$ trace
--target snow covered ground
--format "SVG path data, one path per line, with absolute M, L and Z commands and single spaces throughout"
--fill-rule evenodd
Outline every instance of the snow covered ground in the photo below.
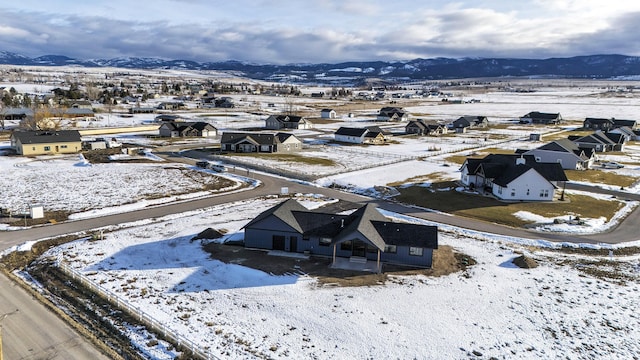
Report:
M 207 227 L 227 230 L 228 237 L 241 237 L 243 225 L 260 212 L 281 200 L 272 198 L 221 205 L 197 212 L 166 217 L 151 223 L 125 224 L 100 241 L 80 240 L 53 249 L 44 255 L 57 258 L 103 289 L 105 293 L 142 310 L 148 316 L 188 339 L 204 351 L 221 358 L 360 359 L 382 358 L 451 359 L 483 357 L 532 359 L 549 358 L 585 359 L 589 358 L 628 359 L 640 353 L 640 330 L 636 304 L 640 294 L 640 255 L 618 258 L 596 257 L 557 253 L 545 248 L 545 242 L 520 244 L 519 240 L 452 229 L 440 233 L 439 245 L 449 245 L 479 262 L 464 272 L 440 277 L 410 276 L 391 276 L 384 285 L 365 287 L 342 287 L 322 286 L 312 277 L 302 274 L 276 276 L 242 266 L 213 260 L 192 237 Z M 510 262 L 522 252 L 538 260 L 540 267 L 521 270 Z M 162 344 L 145 348 L 153 359 L 170 359 L 176 355 Z M 594 276 L 583 270 L 595 262 L 611 271 L 611 278 Z M 331 198 L 305 201 L 307 207 L 314 207 Z M 533 251 L 528 245 L 543 246 Z M 408 219 L 395 215 L 397 221 Z M 149 341 L 142 338 L 140 347 Z
M 275 198 L 234 203 L 114 228 L 103 241 L 79 240 L 50 250 L 45 256 L 54 256 L 121 301 L 128 303 L 219 358 L 404 359 L 514 358 L 629 359 L 640 353 L 640 321 L 636 310 L 639 297 L 640 256 L 599 257 L 555 252 L 556 244 L 516 239 L 441 226 L 440 241 L 479 261 L 465 272 L 440 277 L 394 276 L 384 285 L 356 288 L 321 286 L 313 277 L 302 274 L 277 276 L 211 259 L 198 243 L 188 240 L 207 227 L 228 230 L 228 238 L 242 238 L 242 225 L 279 200 Z M 188 167 L 160 162 L 141 164 L 89 164 L 76 157 L 46 157 L 31 159 L 2 156 L 0 184 L 4 190 L 0 206 L 22 212 L 34 201 L 49 208 L 78 212 L 74 218 L 126 211 L 151 204 L 205 195 L 199 191 L 206 177 L 184 176 L 185 172 L 196 172 Z M 339 164 L 334 168 L 302 168 L 298 171 L 324 176 L 315 182 L 323 186 L 335 183 L 364 193 L 378 186 L 436 173 L 443 179 L 459 179 L 458 166 L 444 166 L 447 155 L 472 147 L 529 148 L 543 144 L 521 140 L 540 128 L 515 125 L 488 133 L 501 135 L 485 141 L 485 134 L 477 132 L 446 138 L 396 138 L 393 145 L 350 149 L 321 144 L 307 156 L 327 157 Z M 507 122 L 532 111 L 561 112 L 565 119 L 578 120 L 590 117 L 636 118 L 637 99 L 600 97 L 593 88 L 550 89 L 532 94 L 474 94 L 482 103 L 442 105 L 439 101 L 426 100 L 406 108 L 427 118 L 452 120 L 462 115 L 487 115 L 491 121 Z M 210 117 L 188 114 L 192 119 L 206 119 L 222 130 L 263 125 L 264 119 L 237 109 Z M 373 109 L 363 109 L 353 118 L 343 117 L 340 122 L 318 125 L 319 145 L 330 139 L 324 133 L 341 126 L 379 125 L 372 121 Z M 101 114 L 99 120 L 78 125 L 85 127 L 128 126 L 151 122 L 152 116 L 146 114 L 129 117 Z M 608 171 L 640 177 L 639 145 L 628 146 L 626 155 L 604 155 L 605 159 L 624 163 L 626 168 Z M 524 270 L 510 263 L 521 251 L 538 260 L 540 267 Z M 177 355 L 162 342 L 156 347 L 146 347 L 151 359 L 171 359 Z M 599 219 L 584 219 L 586 232 L 600 231 L 611 225 Z M 251 100 L 261 105 L 274 101 L 279 111 L 291 100 L 265 96 Z M 395 157 L 408 159 L 378 168 L 357 169 Z M 143 332 L 131 328 L 131 335 L 143 348 L 149 342 Z M 578 227 L 559 224 L 539 230 L 575 232 Z M 549 224 L 554 219 L 523 212 L 517 215 Z M 149 140 L 141 136 L 125 134 L 116 137 L 143 144 Z M 291 164 L 264 161 L 264 165 L 291 168 Z M 622 247 L 640 246 L 639 242 L 612 247 L 614 254 Z M 306 201 L 309 208 L 332 199 Z M 385 213 L 389 217 L 410 221 L 395 214 Z M 632 203 L 617 214 L 626 215 Z M 170 196 L 187 189 L 190 194 Z M 637 186 L 625 190 L 639 192 Z

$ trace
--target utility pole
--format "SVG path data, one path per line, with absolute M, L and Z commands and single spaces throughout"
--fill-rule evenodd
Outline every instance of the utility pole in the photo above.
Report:
M 3 360 L 2 338 L 2 321 L 8 316 L 16 313 L 20 310 L 18 309 L 15 310 L 11 312 L 7 313 L 6 313 L 0 316 L 0 360 Z

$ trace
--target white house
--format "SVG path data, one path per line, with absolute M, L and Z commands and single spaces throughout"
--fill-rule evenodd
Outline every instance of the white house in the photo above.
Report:
M 350 143 L 361 144 L 365 142 L 365 136 L 369 130 L 364 128 L 340 127 L 334 134 L 335 141 L 340 142 Z
M 467 188 L 489 193 L 499 199 L 510 201 L 551 201 L 556 197 L 558 188 L 563 188 L 567 178 L 562 167 L 559 163 L 538 163 L 532 155 L 517 155 L 491 154 L 482 159 L 472 158 L 466 159 L 461 168 L 461 181 Z

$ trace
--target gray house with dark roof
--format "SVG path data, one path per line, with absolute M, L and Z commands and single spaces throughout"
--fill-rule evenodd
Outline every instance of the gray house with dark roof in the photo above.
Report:
M 280 132 L 278 133 L 250 133 L 228 132 L 224 132 L 221 137 L 221 150 L 223 151 L 243 153 L 250 152 L 277 153 L 275 152 L 296 152 L 302 150 L 302 141 L 293 134 Z
M 159 135 L 165 137 L 213 137 L 217 136 L 217 129 L 211 124 L 204 122 L 185 122 L 165 121 L 159 128 Z
M 546 144 L 538 148 L 523 152 L 524 155 L 530 155 L 534 156 L 537 162 L 555 162 L 562 165 L 563 169 L 578 170 L 585 170 L 591 168 L 595 159 L 595 152 L 590 148 L 581 148 L 575 143 L 568 139 L 560 139 Z
M 555 198 L 557 189 L 562 188 L 568 180 L 561 165 L 557 163 L 546 163 L 536 162 L 535 156 L 518 154 L 491 154 L 483 158 L 467 158 L 461 167 L 461 182 L 468 188 L 488 192 L 499 199 L 509 201 L 550 201 Z
M 281 129 L 309 129 L 313 128 L 313 123 L 301 116 L 291 115 L 270 115 L 265 121 L 265 127 L 268 129 L 278 130 Z
M 293 199 L 289 199 L 260 214 L 244 226 L 245 234 L 244 242 L 245 247 L 292 252 L 331 257 L 335 263 L 337 257 L 375 261 L 377 270 L 381 271 L 381 263 L 389 263 L 427 268 L 432 267 L 433 251 L 438 245 L 438 230 L 436 226 L 431 226 L 393 222 L 384 217 L 373 204 L 368 204 L 347 215 L 310 211 Z
M 553 124 L 559 124 L 563 121 L 560 113 L 546 113 L 534 111 L 527 114 L 521 117 L 520 118 L 520 123 L 531 124 L 542 124 L 546 125 Z
M 383 107 L 379 112 L 377 116 L 377 120 L 384 121 L 403 121 L 408 120 L 409 116 L 408 112 L 402 108 L 396 107 Z

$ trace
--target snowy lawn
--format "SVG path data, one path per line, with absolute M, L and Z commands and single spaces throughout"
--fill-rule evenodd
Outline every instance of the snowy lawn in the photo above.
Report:
M 199 196 L 209 195 L 215 192 L 231 190 L 240 186 L 241 182 L 231 178 L 221 178 L 210 172 L 200 171 L 187 165 L 154 161 L 146 163 L 106 163 L 92 164 L 77 156 L 46 156 L 34 158 L 1 156 L 0 161 L 0 169 L 4 175 L 0 177 L 0 187 L 4 190 L 0 203 L 0 207 L 11 210 L 15 214 L 20 214 L 28 211 L 30 204 L 42 204 L 45 211 L 64 211 L 70 213 L 94 212 L 104 215 L 104 209 L 130 204 L 141 206 Z
M 271 198 L 227 204 L 196 212 L 172 216 L 126 228 L 116 229 L 100 241 L 79 240 L 50 250 L 45 256 L 57 257 L 119 299 L 141 309 L 173 332 L 181 334 L 212 354 L 224 358 L 359 359 L 381 358 L 456 359 L 480 356 L 485 357 L 530 359 L 551 358 L 599 358 L 622 359 L 632 358 L 640 352 L 640 320 L 635 309 L 640 295 L 639 279 L 640 263 L 638 255 L 617 258 L 591 257 L 555 252 L 548 248 L 521 247 L 518 240 L 452 229 L 440 234 L 440 245 L 449 245 L 479 262 L 463 272 L 440 277 L 410 276 L 390 276 L 384 285 L 365 287 L 341 287 L 321 286 L 313 277 L 293 272 L 288 275 L 276 276 L 242 266 L 211 259 L 198 241 L 190 242 L 193 236 L 208 227 L 228 231 L 228 237 L 242 238 L 242 226 L 260 212 L 281 200 Z M 538 260 L 540 266 L 532 269 L 518 269 L 511 262 L 521 251 Z M 175 354 L 153 348 L 156 359 L 171 359 Z M 314 207 L 328 200 L 310 198 L 304 205 Z M 383 213 L 400 221 L 409 218 Z M 599 272 L 590 271 L 595 265 Z

